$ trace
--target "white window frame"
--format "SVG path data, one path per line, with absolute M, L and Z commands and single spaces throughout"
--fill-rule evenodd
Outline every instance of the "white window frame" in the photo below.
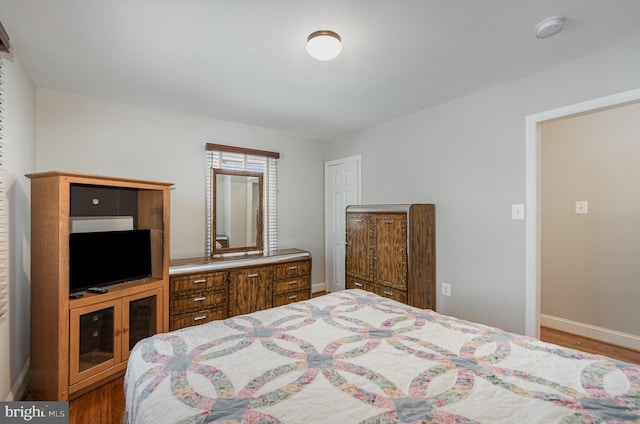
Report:
M 228 146 L 207 144 L 205 174 L 206 182 L 205 186 L 206 212 L 206 225 L 205 248 L 206 255 L 210 257 L 212 253 L 212 174 L 212 168 L 230 170 L 259 172 L 263 173 L 264 186 L 263 191 L 263 250 L 267 253 L 278 249 L 278 221 L 277 202 L 278 184 L 277 171 L 277 154 L 269 152 L 262 156 L 261 151 L 256 151 Z

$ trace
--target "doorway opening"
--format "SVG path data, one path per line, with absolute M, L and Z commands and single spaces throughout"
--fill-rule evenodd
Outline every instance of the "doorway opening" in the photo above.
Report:
M 636 89 L 540 113 L 527 116 L 526 121 L 526 233 L 525 284 L 525 331 L 528 336 L 539 337 L 540 327 L 541 268 L 541 224 L 540 215 L 541 205 L 540 201 L 541 139 L 540 125 L 545 122 L 624 105 L 640 101 L 640 89 Z

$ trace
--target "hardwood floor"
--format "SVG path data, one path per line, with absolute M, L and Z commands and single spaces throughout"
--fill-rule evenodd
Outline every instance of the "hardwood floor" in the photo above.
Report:
M 120 377 L 115 380 L 100 387 L 80 397 L 69 402 L 69 424 L 116 424 L 121 422 L 121 417 L 125 407 L 124 390 L 124 377 Z
M 599 354 L 627 362 L 640 365 L 640 351 L 630 349 L 583 337 L 557 330 L 545 327 L 541 327 L 540 332 L 540 339 L 543 341 L 574 349 L 580 350 L 585 352 Z

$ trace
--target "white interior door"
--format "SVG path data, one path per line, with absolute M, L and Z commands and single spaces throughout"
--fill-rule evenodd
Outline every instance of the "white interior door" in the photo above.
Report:
M 325 273 L 328 291 L 337 291 L 345 288 L 345 210 L 348 205 L 361 203 L 360 184 L 360 155 L 348 158 L 325 162 Z

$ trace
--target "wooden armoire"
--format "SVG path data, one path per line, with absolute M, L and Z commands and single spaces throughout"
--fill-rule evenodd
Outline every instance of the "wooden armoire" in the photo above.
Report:
M 435 310 L 436 306 L 435 279 L 435 206 L 431 204 L 392 204 L 388 205 L 349 205 L 346 210 L 346 256 L 345 265 L 347 289 L 360 288 L 416 307 Z

